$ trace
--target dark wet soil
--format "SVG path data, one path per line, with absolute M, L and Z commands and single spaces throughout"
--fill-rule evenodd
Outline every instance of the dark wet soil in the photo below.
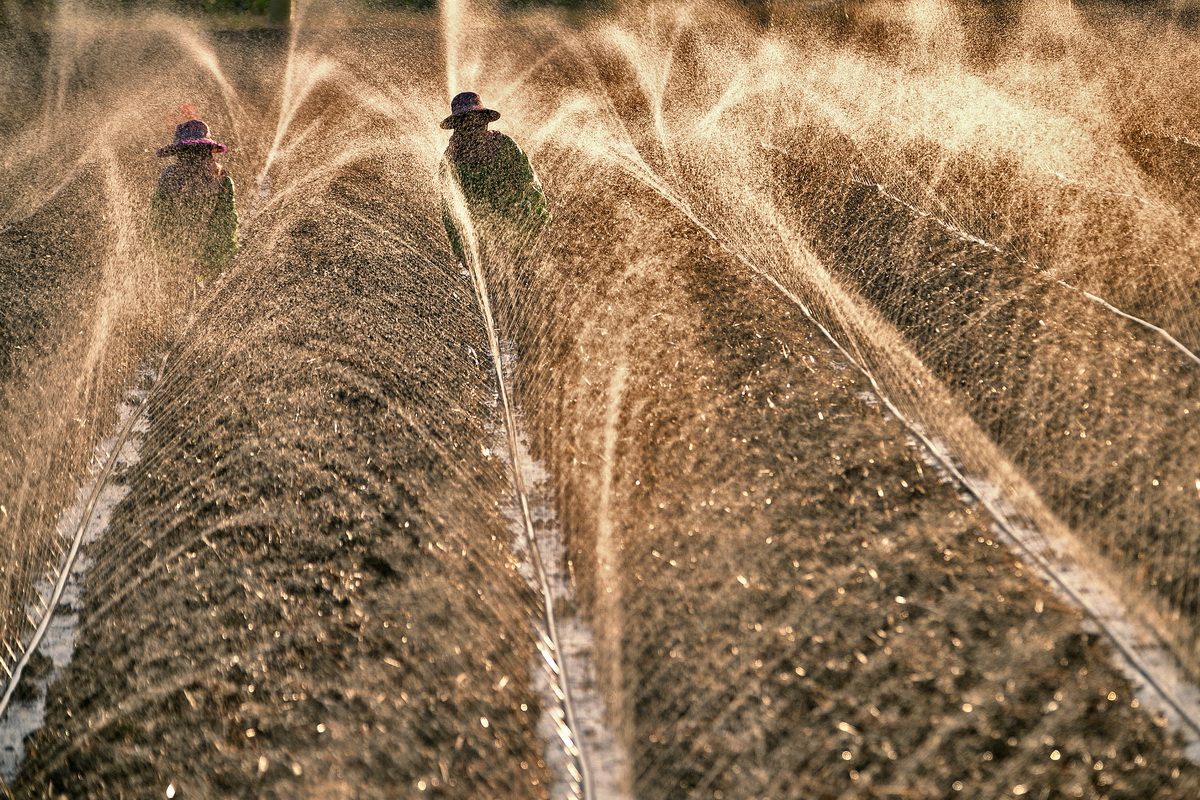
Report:
M 614 725 L 630 754 L 632 797 L 1192 798 L 1200 794 L 1200 772 L 1143 708 L 1078 617 L 991 538 L 991 521 L 934 475 L 902 426 L 871 403 L 863 380 L 796 311 L 657 197 L 570 152 L 537 154 L 557 220 L 536 249 L 491 275 L 500 315 L 518 346 L 517 386 L 537 452 L 553 470 L 575 578 L 598 637 L 598 662 Z M 18 797 L 546 797 L 551 776 L 535 725 L 542 707 L 532 687 L 536 601 L 517 575 L 501 508 L 509 491 L 504 466 L 489 454 L 495 439 L 494 386 L 473 293 L 447 251 L 427 165 L 386 146 L 330 169 L 262 213 L 232 271 L 199 294 L 193 319 L 163 345 L 168 360 L 148 408 L 141 463 L 124 476 L 132 490 L 92 557 L 76 660 L 50 689 L 47 727 L 29 741 L 29 759 L 9 792 Z
M 1079 619 L 991 538 L 990 522 L 935 476 L 899 424 L 862 397 L 869 387 L 789 305 L 664 204 L 630 184 L 608 189 L 575 174 L 581 195 L 624 197 L 623 203 L 561 209 L 560 222 L 589 244 L 587 249 L 552 245 L 539 320 L 575 320 L 570 330 L 533 332 L 530 349 L 553 354 L 526 377 L 525 400 L 536 412 L 544 453 L 568 492 L 562 505 L 580 587 L 610 654 L 610 679 L 618 720 L 629 739 L 636 797 L 1002 797 L 1025 791 L 1039 797 L 1188 797 L 1200 788 L 1200 773 L 1171 749 L 1164 731 L 1136 707 L 1126 682 L 1109 663 L 1105 646 L 1081 631 Z M 615 564 L 616 582 L 604 584 L 607 562 Z
M 114 284 L 124 279 L 113 274 L 113 262 L 107 257 L 116 233 L 99 211 L 103 189 L 101 165 L 91 164 L 80 169 L 32 213 L 0 228 L 0 441 L 0 538 L 5 542 L 5 568 L 0 570 L 0 642 L 12 646 L 28 628 L 23 610 L 33 603 L 33 581 L 57 560 L 62 544 L 52 532 L 60 510 L 75 494 L 88 471 L 96 442 L 109 434 L 116 419 L 116 405 L 132 378 L 154 324 L 137 312 L 114 309 Z
M 7 384 L 18 378 L 22 366 L 46 354 L 58 343 L 60 330 L 64 322 L 95 301 L 94 289 L 100 284 L 102 245 L 97 240 L 97 226 L 85 224 L 64 225 L 63 220 L 82 208 L 87 208 L 100 189 L 98 175 L 86 174 L 71 182 L 38 213 L 0 231 L 0 262 L 6 266 L 0 272 L 0 296 L 5 298 L 5 313 L 0 318 L 0 379 Z
M 1171 618 L 1180 613 L 1195 623 L 1200 612 L 1200 587 L 1188 566 L 1200 548 L 1194 467 L 1200 457 L 1200 438 L 1192 421 L 1200 416 L 1200 370 L 1155 333 L 1116 315 L 1026 263 L 950 231 L 937 218 L 920 216 L 871 186 L 851 180 L 822 181 L 802 164 L 780 162 L 787 192 L 805 194 L 830 213 L 813 216 L 812 241 L 816 251 L 897 327 L 922 361 L 961 397 L 975 420 L 1031 478 L 1042 498 L 1093 547 L 1136 576 L 1138 583 L 1156 597 Z M 1194 647 L 1194 623 L 1177 629 L 1184 652 Z
M 1187 212 L 1194 216 L 1200 211 L 1200 145 L 1183 137 L 1154 134 L 1144 130 L 1133 130 L 1128 132 L 1123 143 L 1126 150 L 1157 188 L 1177 203 Z
M 486 364 L 471 354 L 484 348 L 469 289 L 432 234 L 438 232 L 428 207 L 399 196 L 373 206 L 370 191 L 407 165 L 370 164 L 339 174 L 340 194 L 287 209 L 274 249 L 248 248 L 170 358 L 148 410 L 152 428 L 129 480 L 132 492 L 95 553 L 76 658 L 51 697 L 48 725 L 35 739 L 15 791 L 18 796 L 160 796 L 171 785 L 176 797 L 396 797 L 428 790 L 435 796 L 544 796 L 548 777 L 534 728 L 540 710 L 528 674 L 535 657 L 526 612 L 532 602 L 513 567 L 509 538 L 496 509 L 507 486 L 502 468 L 487 452 L 491 390 Z M 365 219 L 382 225 L 405 213 L 419 220 L 401 235 L 430 259 L 383 241 L 365 242 L 358 235 Z

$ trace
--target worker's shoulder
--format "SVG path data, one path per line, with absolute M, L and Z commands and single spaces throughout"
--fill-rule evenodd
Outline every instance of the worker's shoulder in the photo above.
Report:
M 511 154 L 523 154 L 522 150 L 515 140 L 510 136 L 499 131 L 489 131 L 488 133 L 495 143 L 493 146 L 496 147 L 499 152 Z
M 161 170 L 159 178 L 160 184 L 167 181 L 178 180 L 183 173 L 183 172 L 179 164 L 169 164 Z

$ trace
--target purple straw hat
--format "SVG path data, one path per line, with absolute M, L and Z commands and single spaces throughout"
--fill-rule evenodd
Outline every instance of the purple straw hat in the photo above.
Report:
M 494 110 L 486 108 L 481 102 L 478 94 L 471 92 L 461 92 L 451 100 L 451 115 L 444 119 L 441 124 L 442 129 L 454 129 L 464 117 L 473 114 L 486 114 L 489 122 L 494 122 L 500 118 L 500 113 Z
M 176 154 L 180 149 L 195 146 L 207 146 L 217 153 L 224 153 L 228 149 L 225 145 L 209 139 L 209 127 L 200 120 L 190 120 L 177 126 L 175 132 L 175 141 L 171 144 L 161 148 L 157 152 L 157 157 L 164 157 Z

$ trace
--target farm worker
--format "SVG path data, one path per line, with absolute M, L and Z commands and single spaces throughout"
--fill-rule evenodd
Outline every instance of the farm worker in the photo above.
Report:
M 490 131 L 487 126 L 501 117 L 499 113 L 484 106 L 475 92 L 462 92 L 451 100 L 451 114 L 441 122 L 442 129 L 454 130 L 440 166 L 440 176 L 443 187 L 443 218 L 450 242 L 459 260 L 465 263 L 463 244 L 464 224 L 469 223 L 489 240 L 498 239 L 517 247 L 536 235 L 550 219 L 545 196 L 529 159 L 512 138 L 498 131 Z M 454 196 L 460 194 L 466 209 L 455 209 Z M 469 219 L 462 219 L 464 210 Z M 459 192 L 453 190 L 456 181 Z
M 177 161 L 162 169 L 151 206 L 151 225 L 162 247 L 175 258 L 192 259 L 200 271 L 198 278 L 201 282 L 205 273 L 217 275 L 228 266 L 238 248 L 237 236 L 238 224 L 234 203 L 234 182 L 213 156 L 227 150 L 226 146 L 210 139 L 208 126 L 201 121 L 193 119 L 176 126 L 174 142 L 157 150 L 157 157 L 176 157 Z

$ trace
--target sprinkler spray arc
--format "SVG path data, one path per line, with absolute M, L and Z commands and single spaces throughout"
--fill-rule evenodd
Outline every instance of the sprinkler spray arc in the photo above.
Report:
M 290 225 L 300 217 L 300 212 L 295 212 L 279 201 L 283 200 L 286 191 L 289 198 L 302 196 L 307 185 L 324 188 L 326 182 L 335 186 L 341 176 L 340 167 L 332 162 L 340 162 L 349 157 L 351 148 L 357 148 L 356 152 L 363 152 L 367 149 L 360 138 L 335 136 L 323 137 L 327 131 L 320 128 L 315 129 L 313 136 L 305 138 L 305 128 L 317 113 L 316 104 L 312 104 L 307 109 L 303 109 L 293 118 L 281 113 L 279 124 L 283 125 L 286 118 L 292 120 L 291 127 L 279 142 L 280 146 L 273 153 L 272 170 L 264 173 L 267 180 L 275 182 L 276 191 L 272 197 L 262 199 L 261 204 L 252 206 L 248 211 L 253 210 L 257 225 L 263 226 L 255 228 L 251 231 L 256 234 L 255 239 L 260 238 L 256 235 L 261 233 L 262 240 L 272 237 L 280 237 L 280 251 L 284 252 L 283 247 L 291 247 L 291 240 L 286 238 L 291 232 Z M 361 222 L 365 227 L 358 231 L 356 239 L 368 246 L 386 246 L 407 251 L 411 249 L 413 259 L 429 263 L 436 262 L 436 266 L 449 276 L 453 270 L 453 261 L 448 264 L 440 238 L 432 239 L 430 233 L 437 233 L 435 224 L 426 224 L 419 236 L 407 237 L 403 236 L 402 222 L 391 222 L 391 218 L 383 214 L 361 213 L 347 209 L 338 209 L 344 215 L 341 219 L 348 221 L 354 226 Z M 790 280 L 791 277 L 787 271 L 778 269 L 779 264 L 757 247 L 761 242 L 743 237 L 743 231 L 728 226 L 725 217 L 712 213 L 709 205 L 705 203 L 706 198 L 689 192 L 687 184 L 679 185 L 672 175 L 670 182 L 675 185 L 679 194 L 687 199 L 696 213 L 713 225 L 715 230 L 735 249 L 740 250 L 752 261 L 772 271 L 788 287 L 792 288 L 800 297 L 809 302 L 812 309 L 821 320 L 829 320 L 825 313 L 820 300 L 813 302 L 814 298 Z M 617 448 L 618 453 L 626 446 L 624 438 L 627 432 L 638 433 L 637 429 L 632 427 L 634 421 L 640 419 L 631 409 L 636 408 L 635 404 L 641 401 L 640 389 L 642 376 L 640 371 L 645 364 L 638 360 L 629 360 L 630 378 L 630 391 L 627 401 L 623 407 L 618 401 L 622 396 L 615 375 L 608 392 L 611 421 L 606 428 L 599 427 L 610 438 L 603 440 Z M 514 373 L 511 360 L 497 363 L 493 355 L 493 361 L 498 370 L 502 370 L 506 378 L 510 381 L 505 388 L 515 399 L 516 405 L 513 410 L 516 416 L 517 428 L 519 433 L 522 422 L 521 398 L 526 397 L 531 402 L 539 398 L 529 392 L 537 390 L 532 379 L 528 388 L 522 390 L 527 367 L 530 371 L 530 378 L 541 378 L 541 373 L 532 371 L 541 368 L 541 359 L 536 364 L 531 357 L 528 365 L 523 361 L 517 367 L 518 371 Z M 432 95 L 437 94 L 440 103 L 443 84 L 434 78 L 426 82 L 431 86 L 421 85 L 412 90 L 414 99 L 407 108 L 402 108 L 401 98 L 394 98 L 382 89 L 378 89 L 378 100 L 391 102 L 394 108 L 406 112 L 402 115 L 395 115 L 400 119 L 408 119 L 417 120 L 413 124 L 421 124 L 430 116 L 424 111 L 433 106 Z M 264 120 L 253 120 L 253 127 L 243 130 L 239 141 L 259 143 L 254 151 L 255 155 L 251 164 L 243 163 L 243 167 L 251 166 L 256 168 L 264 162 L 258 150 L 264 150 L 272 143 L 271 126 L 275 125 L 276 109 L 289 109 L 294 106 L 291 102 L 275 104 L 276 98 L 272 97 L 270 105 L 263 104 Z M 536 478 L 526 475 L 524 481 L 530 494 L 526 505 L 530 505 L 534 524 L 537 529 L 545 566 L 549 567 L 551 586 L 557 589 L 555 571 L 561 563 L 545 545 L 544 532 L 538 525 L 542 520 L 539 502 L 540 487 Z M 424 169 L 428 164 L 428 156 L 434 152 L 434 147 L 427 146 L 436 134 L 429 135 L 419 134 L 412 136 L 413 142 L 393 149 L 404 149 L 406 156 L 410 147 L 413 153 L 412 164 L 417 168 L 410 171 L 412 176 L 420 176 L 421 189 L 428 188 L 428 181 L 423 180 L 429 171 Z M 497 338 L 500 348 L 506 359 L 511 359 L 512 355 L 505 340 L 506 314 L 508 302 L 502 296 L 503 284 L 494 278 L 490 289 L 492 293 L 491 302 L 495 304 L 495 309 L 501 329 Z M 324 147 L 321 157 L 330 163 L 327 170 L 323 164 L 320 172 L 315 168 L 308 170 L 309 164 L 305 162 L 303 153 L 291 154 L 293 145 L 304 142 Z M 622 457 L 611 472 L 601 476 L 602 480 L 612 481 L 612 484 L 601 484 L 613 490 L 614 505 L 621 505 L 617 498 L 628 497 L 616 491 L 624 474 L 617 467 L 624 469 L 637 464 L 631 460 Z M 489 490 L 499 487 L 492 496 L 501 497 L 511 494 L 511 487 L 503 485 L 509 482 L 509 476 L 503 475 L 499 468 L 506 465 L 492 464 L 488 477 L 494 479 L 495 488 L 489 482 Z M 502 538 L 519 541 L 523 536 L 517 531 L 516 516 L 522 498 L 514 498 L 514 501 L 504 501 L 505 516 L 509 516 L 509 508 L 513 509 L 510 517 L 511 527 L 510 535 Z M 345 60 L 348 66 L 345 70 L 341 69 L 339 60 L 336 74 L 337 81 L 328 81 L 317 90 L 321 92 L 327 91 L 332 94 L 341 88 L 333 84 L 342 82 L 354 69 L 355 65 L 348 56 Z M 597 783 L 603 784 L 604 772 L 603 762 L 596 749 L 589 745 L 590 763 Z M 523 132 L 532 141 L 547 143 L 548 149 L 562 145 L 562 138 L 554 135 L 560 129 L 547 127 L 550 132 L 536 140 L 526 128 Z M 481 393 L 471 397 L 485 397 L 490 400 L 494 394 L 486 388 L 490 381 L 487 365 L 483 365 L 484 371 L 475 370 L 471 376 L 479 379 L 479 385 L 482 389 Z M 495 426 L 500 420 L 495 418 L 497 409 L 492 409 L 491 414 L 496 421 L 487 420 L 479 429 L 495 440 L 499 440 L 503 436 Z M 664 768 L 669 758 L 656 759 L 648 758 L 645 762 L 639 763 L 639 770 L 653 775 L 653 770 Z M 563 614 L 563 604 L 559 603 L 554 606 L 560 613 L 558 624 L 565 635 L 570 636 L 572 620 L 569 613 Z M 467 305 L 459 308 L 467 310 L 464 318 L 462 309 L 457 312 L 472 330 L 472 337 L 477 341 L 479 337 L 473 319 L 475 311 Z M 632 730 L 638 730 L 632 727 L 640 718 L 654 723 L 654 718 L 648 713 L 641 717 L 634 716 L 644 713 L 631 702 L 628 713 L 633 722 L 629 723 Z M 643 597 L 653 597 L 648 593 L 658 588 L 643 589 L 640 585 L 631 585 L 630 600 L 639 600 Z M 515 94 L 513 96 L 514 110 L 521 110 L 520 118 L 524 120 L 532 120 L 536 122 L 539 118 L 537 114 L 525 113 L 525 109 L 515 105 L 523 100 Z M 663 261 L 666 262 L 668 256 L 676 256 L 684 250 L 668 243 L 661 245 L 664 253 Z M 528 90 L 530 95 L 544 88 L 542 83 L 544 79 L 542 73 L 537 73 Z M 889 392 L 894 391 L 889 382 L 891 377 L 888 373 L 890 365 L 884 365 L 884 372 L 876 372 L 881 383 L 888 387 Z M 595 434 L 599 426 L 596 420 L 587 420 L 588 427 L 579 426 L 583 435 L 587 436 Z M 300 48 L 299 53 L 309 50 L 311 57 L 308 61 L 314 65 L 322 54 L 307 46 L 306 40 L 301 40 L 305 46 Z M 577 666 L 578 662 L 568 648 L 567 656 L 573 665 L 572 675 L 578 677 L 583 671 Z M 532 592 L 521 585 L 518 589 L 521 597 L 524 601 L 532 600 L 537 588 Z M 517 671 L 529 665 L 531 659 L 522 655 L 520 659 L 514 661 Z M 544 709 L 549 708 L 557 717 L 560 708 L 550 700 L 540 704 Z M 555 764 L 555 772 L 562 776 L 561 781 L 554 781 L 553 784 L 565 784 L 567 780 L 566 771 Z M 533 636 L 523 637 L 522 646 L 530 639 L 536 637 L 540 638 L 539 623 L 537 627 L 526 625 L 527 628 L 532 628 Z M 364 103 L 363 107 L 373 114 L 379 113 L 383 108 L 382 101 L 369 107 Z M 292 85 L 292 91 L 297 93 L 303 85 L 302 75 L 298 71 L 296 80 Z M 391 296 L 378 298 L 380 308 L 390 307 L 392 302 Z M 630 670 L 631 676 L 635 682 L 642 676 L 638 675 L 639 664 L 634 664 Z M 498 97 L 492 85 L 486 84 L 481 87 L 494 99 Z M 630 631 L 627 636 L 639 636 L 641 632 L 637 625 L 629 625 Z M 830 329 L 845 342 L 846 338 L 836 325 L 830 325 Z M 553 746 L 551 754 L 558 759 L 560 749 L 557 743 L 549 742 Z M 588 725 L 589 721 L 584 708 L 580 708 L 580 716 L 584 725 Z M 586 112 L 586 105 L 582 99 L 571 100 L 577 110 L 581 105 Z M 555 439 L 549 440 L 556 448 L 559 442 L 566 441 L 565 437 L 559 437 L 556 431 Z M 536 463 L 525 453 L 521 453 L 520 458 L 525 464 Z M 909 397 L 892 395 L 906 408 Z M 580 258 L 581 263 L 594 266 L 595 259 L 589 257 Z M 869 369 L 876 370 L 878 365 L 869 358 L 864 362 Z M 327 54 L 330 58 L 341 59 L 340 51 L 332 50 Z M 245 174 L 251 181 L 259 170 L 248 169 Z M 470 294 L 457 280 L 460 295 L 466 293 L 470 304 Z M 410 174 L 409 170 L 396 170 L 397 175 L 407 178 Z M 533 322 L 559 322 L 547 316 L 543 319 L 534 319 Z M 563 503 L 572 503 L 575 499 L 560 492 L 559 496 L 566 498 Z M 317 198 L 317 202 L 328 199 L 318 191 L 313 193 Z M 743 702 L 744 698 L 740 695 L 730 705 L 731 710 L 737 703 Z M 547 280 L 544 284 L 548 289 L 557 289 L 556 285 Z M 556 454 L 554 450 L 546 449 L 545 454 L 547 459 Z M 494 62 L 500 62 L 507 53 L 499 52 Z M 536 419 L 540 422 L 544 417 L 533 417 L 534 408 L 530 407 L 530 419 Z M 539 688 L 545 685 L 542 674 L 538 674 Z M 570 132 L 571 121 L 559 126 Z M 479 506 L 485 509 L 494 507 L 490 501 Z M 329 127 L 333 133 L 340 133 L 333 122 Z M 526 357 L 538 355 L 538 351 L 532 348 Z M 618 507 L 613 514 L 626 513 L 626 509 Z M 630 344 L 630 351 L 640 356 L 643 351 L 635 350 Z M 625 563 L 637 565 L 632 555 Z M 414 431 L 421 431 L 420 426 L 410 422 Z M 544 418 L 550 422 L 557 421 L 547 413 Z M 329 195 L 341 200 L 342 194 L 333 194 L 332 189 Z M 565 787 L 554 785 L 554 791 L 563 790 L 565 794 Z M 699 718 L 699 713 L 688 717 L 685 721 Z M 729 107 L 737 112 L 737 103 L 730 103 Z M 724 702 L 721 698 L 714 696 L 713 703 Z M 547 278 L 553 278 L 556 274 L 547 270 Z M 687 686 L 680 686 L 680 693 L 687 692 Z M 324 242 L 332 242 L 334 237 L 324 237 Z M 872 345 L 863 348 L 871 355 Z M 430 223 L 432 215 L 428 219 L 422 218 L 422 223 Z M 619 636 L 614 636 L 614 641 L 626 641 Z M 359 112 L 356 110 L 352 117 L 357 121 Z M 363 85 L 369 87 L 371 80 L 364 80 Z M 849 344 L 850 352 L 855 352 L 854 344 Z M 698 756 L 695 760 L 697 764 L 702 763 L 702 758 Z M 547 748 L 545 744 L 536 743 L 536 747 Z M 648 249 L 658 243 L 647 242 Z M 708 256 L 708 248 L 704 248 L 702 255 Z M 387 187 L 385 182 L 379 180 L 378 185 Z M 500 548 L 501 558 L 508 555 Z M 643 784 L 650 784 L 654 782 L 641 779 Z M 659 174 L 666 176 L 671 174 L 660 170 Z M 722 358 L 724 354 L 719 352 L 714 358 Z M 602 794 L 604 790 L 602 785 L 596 787 Z M 579 483 L 578 486 L 589 487 L 588 483 Z M 738 140 L 735 144 L 745 144 L 745 140 Z M 464 63 L 464 67 L 470 67 L 470 61 Z M 640 210 L 639 205 L 633 205 L 634 210 Z M 564 266 L 570 266 L 570 262 L 564 260 Z M 86 559 L 86 547 L 81 561 Z M 536 607 L 536 601 L 526 603 Z M 248 227 L 252 221 L 247 219 L 247 229 L 252 230 Z M 729 274 L 736 275 L 736 270 L 730 270 Z M 639 250 L 635 255 L 640 258 L 642 254 Z M 782 306 L 774 306 L 778 309 L 786 311 Z M 536 347 L 537 343 L 531 340 L 530 344 Z M 613 519 L 614 523 L 621 518 L 617 516 Z M 502 67 L 506 65 L 501 63 L 493 65 Z M 619 683 L 618 686 L 625 687 L 626 683 Z M 549 691 L 544 691 L 544 697 L 549 695 Z M 521 686 L 522 690 L 528 690 L 527 686 Z M 256 199 L 252 196 L 248 198 L 253 202 Z M 648 266 L 655 267 L 659 264 L 655 263 Z M 564 296 L 575 297 L 564 292 Z M 590 328 L 584 328 L 584 332 L 589 332 Z M 258 216 L 261 211 L 269 212 Z M 653 796 L 654 791 L 645 793 Z M 714 199 L 720 200 L 724 197 L 714 197 Z M 404 86 L 399 81 L 396 86 Z M 644 207 L 652 207 L 647 202 Z M 538 645 L 543 645 L 543 641 L 538 641 Z M 604 570 L 600 568 L 599 573 L 603 574 Z M 646 753 L 654 752 L 647 748 Z M 936 426 L 931 426 L 930 430 L 936 429 Z M 613 533 L 621 534 L 619 529 Z M 242 152 L 251 152 L 248 148 Z M 565 487 L 571 490 L 575 486 Z M 563 181 L 564 188 L 569 188 Z M 719 750 L 717 755 L 724 755 Z M 478 359 L 474 365 L 479 366 Z M 581 699 L 577 693 L 576 700 Z M 306 239 L 301 243 L 308 244 Z M 428 258 L 431 253 L 434 259 Z M 318 203 L 314 202 L 314 210 Z M 613 346 L 605 344 L 605 348 Z M 684 412 L 692 409 L 684 408 Z M 591 439 L 583 439 L 590 443 Z M 592 375 L 591 371 L 584 374 Z M 473 445 L 475 440 L 468 442 Z M 669 722 L 665 717 L 662 721 Z M 369 75 L 375 75 L 364 70 Z M 398 91 L 408 91 L 406 88 Z M 473 357 L 475 351 L 470 351 Z M 573 506 L 563 506 L 568 509 Z M 631 744 L 637 740 L 631 739 Z M 569 318 L 563 317 L 564 322 Z M 271 50 L 273 56 L 276 51 Z M 660 206 L 656 202 L 653 206 Z M 610 210 L 603 207 L 603 211 Z M 787 374 L 781 370 L 780 374 Z M 967 470 L 969 476 L 972 471 Z M 525 738 L 531 740 L 533 736 Z M 1027 572 L 1034 573 L 1033 569 Z M 476 344 L 476 350 L 480 345 Z M 492 430 L 486 430 L 490 426 Z M 567 330 L 568 335 L 572 332 Z M 451 269 L 447 270 L 448 265 Z M 722 710 L 719 706 L 718 711 Z
M 1200 356 L 1165 329 L 1141 317 L 1129 313 L 1101 298 L 1062 279 L 1057 279 L 1056 283 L 1071 291 L 1076 292 L 1107 311 L 1142 327 L 1154 334 L 1178 351 L 1189 361 L 1200 367 Z M 883 197 L 900 205 L 916 215 L 933 220 L 941 227 L 964 241 L 979 245 L 1023 264 L 1029 264 L 1026 260 L 1018 256 L 1006 252 L 999 247 L 905 201 L 891 192 L 883 185 L 873 181 L 852 176 L 851 181 L 874 189 Z M 792 155 L 783 150 L 771 147 L 775 150 L 786 155 Z
M 467 267 L 481 317 L 487 336 L 510 456 L 513 488 L 519 506 L 523 538 L 533 565 L 544 611 L 546 657 L 557 685 L 555 693 L 564 715 L 566 730 L 559 730 L 559 736 L 570 762 L 572 796 L 581 800 L 592 800 L 596 797 L 593 779 L 576 712 L 566 656 L 559 633 L 554 597 L 535 533 L 523 468 L 517 461 L 520 457 L 516 419 L 503 364 L 499 333 L 490 300 L 487 283 L 482 264 L 479 243 L 460 187 L 451 181 L 451 209 L 463 234 Z
M 1151 638 L 1166 657 L 1157 659 L 1161 668 L 1176 673 L 1164 678 L 1138 651 L 1145 646 L 1118 632 L 1048 558 L 1032 546 L 1010 514 L 1003 511 L 988 493 L 958 467 L 945 447 L 939 446 L 919 425 L 900 410 L 884 391 L 870 370 L 844 346 L 827 326 L 820 322 L 806 303 L 771 274 L 731 247 L 641 159 L 622 158 L 618 161 L 625 172 L 662 196 L 724 251 L 766 282 L 797 308 L 869 383 L 879 403 L 907 428 L 932 461 L 990 514 L 1007 541 L 1035 565 L 1049 583 L 1069 599 L 1112 645 L 1126 665 L 1175 716 L 1189 745 L 1188 752 L 1193 759 L 1200 758 L 1200 708 L 1193 708 L 1167 687 L 1167 683 L 1178 685 L 1182 667 L 1174 651 L 1151 630 Z M 1089 294 L 1088 299 L 1122 316 L 1128 316 Z M 1161 330 L 1137 318 L 1131 318 L 1149 328 Z M 1182 344 L 1175 343 L 1176 347 L 1195 358 Z M 1164 331 L 1160 332 L 1171 342 L 1175 341 Z
M 111 451 L 95 481 L 94 485 L 83 508 L 83 513 L 71 536 L 70 544 L 55 572 L 53 589 L 34 631 L 19 660 L 9 670 L 9 679 L 0 698 L 0 720 L 3 720 L 24 672 L 45 636 L 55 615 L 92 520 L 97 502 L 111 479 L 122 450 L 135 426 L 142 417 L 157 389 L 157 384 L 146 395 L 123 423 L 116 436 Z M 165 356 L 159 362 L 157 371 L 152 374 L 161 375 L 169 357 Z
M 513 487 L 519 508 L 523 539 L 533 566 L 544 609 L 545 636 L 550 652 L 542 654 L 557 663 L 550 664 L 556 686 L 555 695 L 561 707 L 567 730 L 558 732 L 570 762 L 572 796 L 581 800 L 591 800 L 596 797 L 593 777 L 577 718 L 565 652 L 561 646 L 554 597 L 535 533 L 523 468 L 517 461 L 521 457 L 514 409 L 508 388 L 496 319 L 493 314 L 481 258 L 480 246 L 461 187 L 452 179 L 449 188 L 450 211 L 463 235 L 466 266 L 486 333 L 492 361 L 510 456 Z M 447 97 L 456 94 L 464 77 L 460 41 L 465 13 L 464 0 L 441 0 L 438 4 L 445 60 Z

